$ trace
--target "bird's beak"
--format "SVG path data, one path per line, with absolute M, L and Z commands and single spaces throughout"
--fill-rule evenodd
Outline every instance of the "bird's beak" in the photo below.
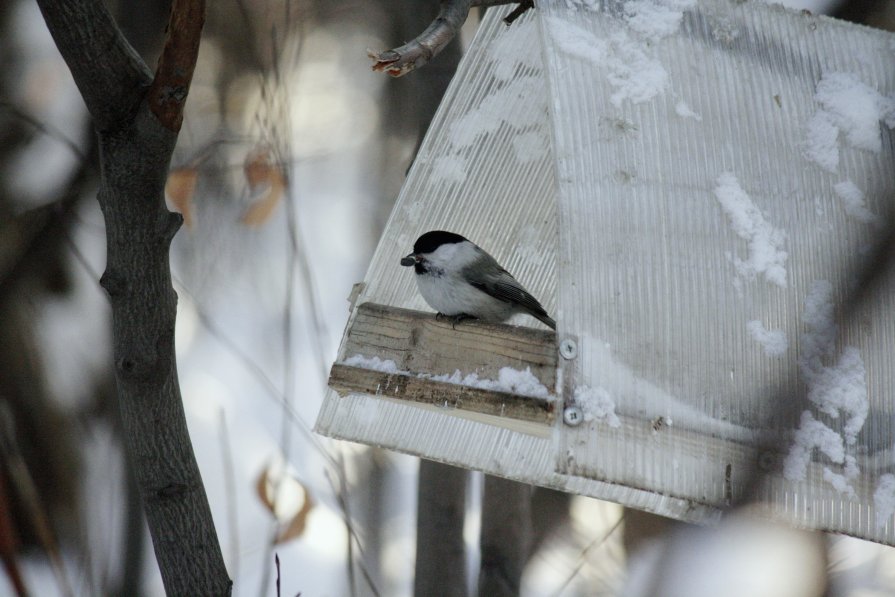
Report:
M 417 261 L 417 256 L 413 254 L 410 254 L 402 258 L 400 262 L 402 266 L 414 266 Z

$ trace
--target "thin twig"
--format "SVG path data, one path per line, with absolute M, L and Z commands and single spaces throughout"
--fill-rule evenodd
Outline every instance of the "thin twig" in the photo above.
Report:
M 339 485 L 337 495 L 340 506 L 345 514 L 345 518 L 348 523 L 346 526 L 347 538 L 348 542 L 347 546 L 348 570 L 350 593 L 352 597 L 356 597 L 357 591 L 354 569 L 353 542 L 352 537 L 353 533 L 353 529 L 350 524 L 351 519 L 347 496 L 347 486 L 344 471 L 344 460 L 342 452 L 340 451 L 339 458 L 340 468 Z
M 586 560 L 586 555 L 592 548 L 600 546 L 619 528 L 624 519 L 624 509 L 617 521 L 600 537 L 596 538 L 582 550 L 578 558 L 578 563 L 572 572 L 554 594 L 555 597 L 558 597 L 578 574 L 583 567 Z
M 291 450 L 291 427 L 286 413 L 293 409 L 293 403 L 295 380 L 293 365 L 294 359 L 293 326 L 293 297 L 295 280 L 295 265 L 297 258 L 295 245 L 290 243 L 287 248 L 286 270 L 285 274 L 286 282 L 283 317 L 283 382 L 282 403 L 283 415 L 281 424 L 280 447 L 284 463 L 288 463 Z M 265 561 L 269 561 L 275 547 L 280 524 L 276 522 L 273 526 Z M 282 484 L 286 478 L 284 474 L 275 479 L 272 494 L 274 498 L 274 506 Z M 290 237 L 294 236 L 294 220 L 292 216 L 292 210 L 288 209 L 291 202 L 287 201 L 287 211 L 288 216 L 287 225 Z M 269 580 L 269 575 L 262 575 L 262 583 L 260 592 L 262 596 L 266 594 Z M 279 571 L 276 581 L 279 582 Z
M 277 597 L 281 597 L 281 581 L 280 560 L 278 554 L 274 554 L 275 563 L 276 571 L 276 593 Z
M 289 236 L 292 249 L 302 282 L 305 300 L 310 310 L 310 318 L 315 332 L 311 335 L 315 346 L 315 354 L 322 382 L 326 383 L 328 377 L 328 369 L 324 355 L 326 354 L 324 340 L 328 335 L 321 311 L 320 302 L 317 296 L 316 286 L 307 255 L 307 249 L 298 232 L 293 200 L 293 186 L 288 184 L 287 199 L 287 210 L 290 223 Z
M 15 421 L 10 408 L 6 403 L 0 402 L 0 458 L 11 488 L 16 495 L 24 510 L 26 520 L 31 526 L 41 547 L 49 558 L 55 579 L 61 593 L 67 597 L 73 597 L 73 593 L 50 521 L 36 485 L 20 451 L 15 436 Z
M 12 102 L 6 99 L 0 99 L 0 107 L 16 118 L 27 124 L 39 132 L 59 142 L 64 145 L 82 162 L 87 162 L 88 158 L 87 154 L 77 145 L 75 141 L 65 135 L 62 131 L 48 123 L 40 121 L 17 106 Z
M 70 179 L 65 190 L 57 201 L 31 210 L 17 216 L 15 225 L 18 231 L 14 238 L 18 238 L 18 242 L 10 244 L 0 265 L 0 297 L 4 293 L 12 291 L 16 288 L 15 282 L 23 275 L 30 271 L 34 263 L 36 254 L 55 246 L 60 234 L 65 234 L 71 225 L 71 221 L 77 217 L 75 207 L 81 199 L 87 196 L 87 190 L 95 174 L 95 170 L 89 158 L 84 158 Z M 89 134 L 90 144 L 85 156 L 95 156 L 96 149 L 95 136 Z M 0 227 L 2 233 L 5 227 Z

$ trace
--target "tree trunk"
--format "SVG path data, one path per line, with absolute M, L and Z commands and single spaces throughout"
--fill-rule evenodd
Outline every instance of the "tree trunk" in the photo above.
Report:
M 463 534 L 466 486 L 468 475 L 466 470 L 427 460 L 420 460 L 419 476 L 417 536 L 414 594 L 418 597 L 466 597 L 465 552 Z
M 478 594 L 482 597 L 508 597 L 520 595 L 522 573 L 527 562 L 532 542 L 531 503 L 532 487 L 528 485 L 486 474 L 482 510 L 482 523 L 480 539 L 481 563 Z
M 97 125 L 102 173 L 98 198 L 106 223 L 107 267 L 100 281 L 110 297 L 113 321 L 113 348 L 119 406 L 131 465 L 135 472 L 166 592 L 170 595 L 229 595 L 232 585 L 226 571 L 202 480 L 190 441 L 178 383 L 174 347 L 174 331 L 177 298 L 172 286 L 168 255 L 170 243 L 182 222 L 181 216 L 167 211 L 163 191 L 196 59 L 205 10 L 204 0 L 174 0 L 167 39 L 155 77 L 124 38 L 101 0 L 37 0 L 46 23 Z

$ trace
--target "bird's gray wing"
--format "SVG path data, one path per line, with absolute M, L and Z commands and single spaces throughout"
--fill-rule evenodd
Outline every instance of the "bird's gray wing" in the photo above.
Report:
M 485 260 L 466 278 L 474 281 L 469 282 L 475 287 L 489 295 L 501 301 L 517 304 L 539 319 L 549 318 L 547 313 L 538 301 L 519 284 L 511 274 L 499 266 L 496 261 L 488 256 L 489 260 Z

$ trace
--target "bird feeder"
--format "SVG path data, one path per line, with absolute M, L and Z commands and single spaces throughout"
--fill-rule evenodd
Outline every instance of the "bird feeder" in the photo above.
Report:
M 324 435 L 376 445 L 517 480 L 608 500 L 686 521 L 709 522 L 748 496 L 799 526 L 828 530 L 895 545 L 895 418 L 895 290 L 891 262 L 895 105 L 895 35 L 761 3 L 721 0 L 544 2 L 508 27 L 500 21 L 508 10 L 489 10 L 429 129 L 357 294 L 316 427 Z M 433 228 L 459 232 L 489 252 L 544 304 L 559 326 L 555 334 L 528 317 L 501 325 L 439 322 L 418 294 L 412 272 L 398 265 L 418 235 Z

